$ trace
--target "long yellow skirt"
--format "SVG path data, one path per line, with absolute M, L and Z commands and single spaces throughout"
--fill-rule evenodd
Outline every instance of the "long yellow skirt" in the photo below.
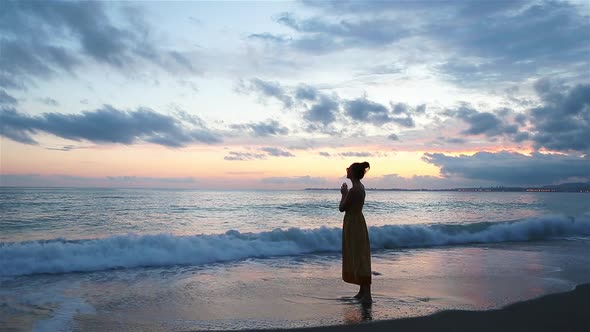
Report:
M 366 284 L 371 284 L 371 267 L 370 246 L 367 227 L 362 212 L 354 212 L 352 213 L 346 212 L 344 217 L 342 239 L 342 277 L 345 282 L 359 285 Z

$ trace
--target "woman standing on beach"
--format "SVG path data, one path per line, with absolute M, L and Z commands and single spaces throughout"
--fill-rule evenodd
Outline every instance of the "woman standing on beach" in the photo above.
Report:
M 342 277 L 345 282 L 360 285 L 360 290 L 354 297 L 364 303 L 372 303 L 371 290 L 371 269 L 370 246 L 367 227 L 362 210 L 366 196 L 364 186 L 360 181 L 370 167 L 368 162 L 354 163 L 347 168 L 347 178 L 351 180 L 353 187 L 349 190 L 346 183 L 342 183 L 341 192 L 342 195 L 339 207 L 340 212 L 345 212 L 343 224 L 342 243 Z

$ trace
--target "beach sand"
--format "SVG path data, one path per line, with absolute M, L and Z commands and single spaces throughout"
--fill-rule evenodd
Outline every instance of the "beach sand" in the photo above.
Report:
M 579 331 L 590 331 L 590 284 L 578 285 L 575 290 L 567 292 L 547 295 L 536 299 L 515 303 L 500 309 L 483 311 L 448 310 L 439 312 L 428 316 L 346 325 L 284 330 L 247 330 L 252 331 L 328 332 L 335 331 L 460 331 Z

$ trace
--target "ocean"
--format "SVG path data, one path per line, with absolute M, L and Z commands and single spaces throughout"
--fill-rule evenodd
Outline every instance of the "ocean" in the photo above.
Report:
M 325 190 L 277 191 L 220 191 L 153 189 L 2 188 L 0 192 L 0 330 L 32 331 L 173 330 L 203 330 L 319 326 L 423 315 L 446 309 L 484 310 L 558 291 L 568 290 L 581 283 L 590 282 L 590 195 L 582 193 L 368 191 L 364 212 L 369 227 L 373 264 L 373 305 L 368 309 L 349 298 L 357 292 L 356 286 L 343 283 L 340 277 L 341 230 L 343 214 L 338 211 L 340 192 Z

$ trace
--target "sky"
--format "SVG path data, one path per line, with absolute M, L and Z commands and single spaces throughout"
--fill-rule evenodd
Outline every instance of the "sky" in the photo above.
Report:
M 590 2 L 584 1 L 225 1 L 66 2 L 1 0 L 0 5 L 0 186 L 17 186 L 231 189 L 266 189 L 339 188 L 351 163 L 367 161 L 372 165 L 363 182 L 370 188 L 447 188 L 493 186 L 529 186 L 590 181 Z

